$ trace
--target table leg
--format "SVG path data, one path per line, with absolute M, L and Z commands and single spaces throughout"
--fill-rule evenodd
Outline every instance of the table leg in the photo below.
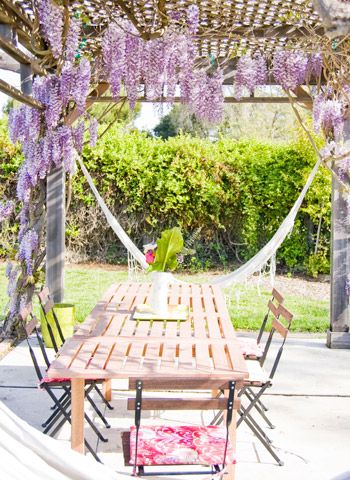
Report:
M 103 381 L 103 387 L 102 385 L 103 390 L 103 394 L 106 401 L 111 401 L 112 399 L 112 384 L 111 379 L 109 379 Z
M 76 451 L 84 454 L 84 399 L 85 395 L 84 393 L 85 379 L 73 378 L 71 380 L 71 448 Z

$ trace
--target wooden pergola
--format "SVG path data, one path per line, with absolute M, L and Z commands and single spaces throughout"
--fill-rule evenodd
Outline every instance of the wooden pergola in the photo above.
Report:
M 58 2 L 69 8 L 70 13 L 84 19 L 85 51 L 96 60 L 101 48 L 101 37 L 110 22 L 128 19 L 144 40 L 151 40 L 162 36 L 172 18 L 189 6 L 195 4 L 199 7 L 199 29 L 196 35 L 198 54 L 197 65 L 208 65 L 208 58 L 215 58 L 223 67 L 226 85 L 232 84 L 236 61 L 243 53 L 259 51 L 269 56 L 278 48 L 311 50 L 315 34 L 321 38 L 326 33 L 312 2 L 301 0 L 212 0 L 198 1 L 177 0 L 152 2 L 139 0 L 63 0 Z M 38 26 L 35 12 L 39 2 L 34 0 L 0 0 L 0 68 L 20 73 L 21 89 L 17 89 L 0 78 L 0 90 L 11 97 L 27 105 L 40 109 L 42 105 L 31 97 L 33 75 L 44 75 L 55 72 L 58 66 L 53 58 L 47 55 L 47 47 L 38 33 Z M 346 279 L 350 270 L 348 249 L 350 233 L 342 220 L 346 214 L 346 203 L 342 196 L 338 181 L 333 177 L 332 211 L 331 296 L 330 328 L 327 343 L 331 347 L 350 348 L 349 317 L 348 297 L 345 289 Z M 46 280 L 56 302 L 63 300 L 63 283 L 65 228 L 64 200 L 65 196 L 65 174 L 61 167 L 51 171 L 47 179 L 47 213 Z M 113 102 L 108 83 L 102 78 L 95 77 L 95 87 L 88 97 L 87 106 L 97 102 Z M 289 103 L 288 97 L 279 94 L 275 96 L 251 96 L 240 99 L 240 103 Z M 310 108 L 313 101 L 306 88 L 298 87 L 292 100 Z M 71 123 L 77 118 L 74 110 L 67 121 Z M 238 102 L 234 97 L 225 97 L 227 103 Z M 350 138 L 350 127 L 346 124 L 345 135 Z M 140 101 L 146 101 L 141 95 Z M 163 97 L 158 101 L 167 101 Z

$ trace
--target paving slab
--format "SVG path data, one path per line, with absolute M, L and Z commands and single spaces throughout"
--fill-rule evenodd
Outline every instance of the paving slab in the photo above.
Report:
M 350 480 L 349 444 L 350 432 L 350 350 L 330 350 L 325 345 L 325 337 L 294 335 L 289 338 L 273 386 L 263 398 L 269 409 L 269 416 L 276 426 L 273 430 L 266 428 L 266 432 L 272 440 L 278 454 L 284 460 L 284 466 L 279 466 L 244 424 L 239 427 L 237 435 L 237 480 L 295 480 L 298 476 L 302 480 Z M 50 401 L 45 393 L 36 388 L 37 382 L 26 345 L 22 343 L 6 355 L 0 362 L 0 399 L 20 417 L 38 429 L 49 412 Z M 103 462 L 120 472 L 131 474 L 131 468 L 124 466 L 121 444 L 121 432 L 129 429 L 133 421 L 133 413 L 126 410 L 127 397 L 133 395 L 126 391 L 128 382 L 116 380 L 112 382 L 114 411 L 105 411 L 112 428 L 106 430 L 98 419 L 94 419 L 108 439 L 108 443 L 98 442 L 92 432 L 86 427 L 86 434 L 89 441 L 96 446 L 97 451 Z M 158 411 L 143 413 L 143 423 L 204 424 L 212 418 L 214 412 L 175 412 Z M 62 442 L 69 442 L 70 426 L 65 425 L 57 436 Z M 177 476 L 155 477 L 149 478 L 186 478 Z M 273 344 L 271 354 L 276 351 L 277 345 Z M 94 415 L 87 406 L 89 414 Z

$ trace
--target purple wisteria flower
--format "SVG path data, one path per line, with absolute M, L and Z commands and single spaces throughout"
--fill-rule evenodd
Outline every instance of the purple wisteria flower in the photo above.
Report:
M 204 70 L 193 73 L 193 77 L 194 81 L 192 82 L 189 106 L 198 119 L 212 124 L 220 122 L 222 118 L 223 110 L 224 98 L 222 90 L 223 78 L 223 73 L 220 71 L 215 72 L 214 74 L 209 76 Z
M 89 126 L 89 137 L 90 135 L 89 143 L 90 147 L 94 147 L 96 145 L 98 137 L 98 122 L 96 118 L 91 118 Z
M 13 211 L 14 206 L 14 202 L 12 201 L 0 201 L 0 223 L 8 219 L 11 215 Z
M 88 95 L 91 75 L 91 68 L 90 63 L 87 58 L 83 58 L 80 63 L 75 80 L 74 88 L 72 94 L 77 106 L 78 112 L 80 115 L 85 111 L 86 105 L 86 99 Z
M 234 83 L 235 97 L 240 100 L 246 88 L 249 94 L 253 94 L 256 87 L 261 85 L 265 85 L 267 80 L 267 63 L 265 58 L 262 55 L 258 54 L 254 56 L 244 55 L 238 59 Z
M 198 30 L 200 22 L 199 15 L 199 9 L 197 5 L 190 5 L 187 9 L 186 14 L 186 18 L 188 29 L 191 35 L 192 34 L 196 34 Z
M 81 32 L 81 21 L 75 18 L 71 18 L 69 26 L 65 43 L 65 59 L 69 62 L 73 62 L 78 49 L 80 32 Z
M 275 53 L 273 60 L 273 75 L 277 83 L 278 83 L 286 90 L 294 90 L 296 87 L 305 83 L 308 71 L 308 64 L 309 60 L 307 55 L 302 52 L 296 52 L 284 50 L 280 50 Z
M 62 38 L 64 21 L 63 18 L 63 9 L 59 6 L 52 0 L 41 0 L 39 3 L 38 13 L 39 11 L 39 20 L 42 30 L 44 37 L 49 44 L 52 51 L 53 56 L 58 59 L 62 53 Z
M 74 128 L 73 133 L 74 144 L 76 149 L 79 153 L 81 153 L 83 146 L 84 137 L 85 125 L 84 120 L 80 121 L 78 125 Z
M 116 99 L 119 97 L 123 78 L 125 70 L 125 39 L 126 33 L 120 28 L 112 22 L 104 35 L 102 45 L 102 54 L 105 71 L 106 71 L 111 87 L 112 96 Z
M 33 253 L 38 247 L 38 235 L 35 230 L 31 229 L 25 233 L 19 246 L 18 256 L 19 260 L 25 261 L 27 275 L 31 276 L 33 272 L 33 258 L 32 260 Z
M 344 106 L 339 100 L 327 98 L 324 94 L 320 94 L 315 98 L 313 105 L 313 119 L 314 129 L 318 134 L 322 130 L 327 138 L 331 133 L 334 137 L 335 141 L 339 141 L 342 137 L 344 124 Z

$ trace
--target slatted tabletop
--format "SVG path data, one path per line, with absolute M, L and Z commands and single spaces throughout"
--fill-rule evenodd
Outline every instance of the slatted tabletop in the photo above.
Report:
M 135 375 L 150 376 L 156 375 L 174 378 L 174 376 L 195 376 L 241 379 L 247 376 L 246 364 L 240 351 L 221 290 L 214 285 L 174 284 L 169 287 L 169 305 L 188 305 L 191 312 L 187 321 L 161 321 L 133 320 L 133 313 L 136 305 L 147 303 L 151 290 L 151 284 L 141 283 L 120 283 L 112 286 L 98 303 L 73 337 L 66 342 L 58 356 L 52 363 L 48 373 L 49 377 L 92 378 L 128 378 Z

